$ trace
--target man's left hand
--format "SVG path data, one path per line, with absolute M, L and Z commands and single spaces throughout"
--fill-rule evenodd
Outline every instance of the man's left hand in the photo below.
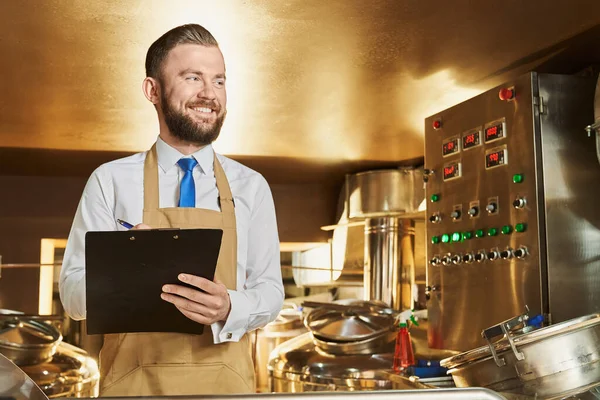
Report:
M 207 325 L 217 322 L 226 321 L 230 311 L 231 305 L 229 296 L 226 286 L 218 280 L 214 282 L 204 278 L 188 274 L 179 274 L 179 280 L 202 290 L 202 291 L 187 287 L 173 284 L 164 285 L 161 295 L 162 299 L 175 305 L 180 312 L 190 319 L 196 322 Z

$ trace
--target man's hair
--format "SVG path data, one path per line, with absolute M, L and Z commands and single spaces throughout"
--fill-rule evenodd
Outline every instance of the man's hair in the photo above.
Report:
M 218 47 L 218 43 L 211 33 L 206 29 L 200 25 L 196 24 L 187 24 L 179 26 L 168 31 L 155 41 L 150 47 L 147 53 L 145 62 L 146 76 L 157 79 L 161 79 L 162 65 L 171 50 L 178 45 L 183 44 L 196 44 L 208 47 Z

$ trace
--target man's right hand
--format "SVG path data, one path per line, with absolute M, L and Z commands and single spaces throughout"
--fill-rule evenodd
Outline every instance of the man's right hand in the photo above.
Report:
M 136 225 L 131 229 L 134 230 L 139 230 L 148 229 L 152 229 L 152 227 L 148 225 L 141 223 Z

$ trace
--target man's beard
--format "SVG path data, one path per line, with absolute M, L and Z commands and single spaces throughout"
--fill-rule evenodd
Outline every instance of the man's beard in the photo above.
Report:
M 193 120 L 190 116 L 178 111 L 171 106 L 163 92 L 161 95 L 161 102 L 160 106 L 165 119 L 166 124 L 173 136 L 183 141 L 202 146 L 210 144 L 218 138 L 226 115 L 226 111 L 221 115 L 217 117 L 214 123 L 210 125 L 202 124 Z M 215 102 L 209 101 L 200 101 L 190 106 L 192 107 L 207 107 L 219 112 L 220 108 Z

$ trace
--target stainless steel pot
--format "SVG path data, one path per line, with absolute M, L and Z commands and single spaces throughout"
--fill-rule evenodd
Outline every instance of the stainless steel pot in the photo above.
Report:
M 441 361 L 441 365 L 447 367 L 454 380 L 457 387 L 465 387 L 472 386 L 483 387 L 502 392 L 534 396 L 538 399 L 547 399 L 562 398 L 587 391 L 600 385 L 600 314 L 592 314 L 526 333 L 514 333 L 509 329 L 515 325 L 510 320 L 489 329 L 500 328 L 504 334 L 504 339 Z
M 56 327 L 48 323 L 42 321 L 28 320 L 22 320 L 18 315 L 11 318 L 0 318 L 0 352 L 9 359 L 19 366 L 30 365 L 36 364 L 50 360 L 55 353 L 57 347 L 62 340 L 62 336 Z
M 83 350 L 69 344 L 62 342 L 58 347 L 52 359 L 47 362 L 34 365 L 20 367 L 28 376 L 32 378 L 45 394 L 50 398 L 57 398 L 68 397 L 72 398 L 93 397 L 98 397 L 99 393 L 99 387 L 100 373 L 96 362 Z
M 265 392 L 269 390 L 268 383 L 268 373 L 267 366 L 270 354 L 279 345 L 308 331 L 303 324 L 303 317 L 301 309 L 296 304 L 285 303 L 276 320 L 266 325 L 264 328 L 254 331 L 254 350 L 253 352 L 257 382 L 257 392 Z
M 270 391 L 275 392 L 347 391 L 393 390 L 410 389 L 429 389 L 433 387 L 392 373 L 393 353 L 362 355 L 334 355 L 326 353 L 315 346 L 310 333 L 306 333 L 277 347 L 273 353 L 268 366 Z

